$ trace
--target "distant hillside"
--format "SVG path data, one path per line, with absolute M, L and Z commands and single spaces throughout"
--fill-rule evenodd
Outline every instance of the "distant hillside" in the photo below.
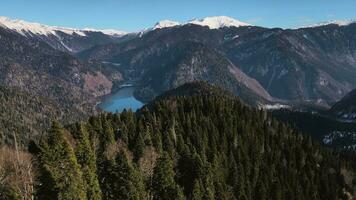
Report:
M 356 146 L 356 123 L 344 122 L 340 121 L 332 116 L 327 115 L 323 115 L 315 113 L 305 112 L 301 112 L 289 110 L 275 110 L 271 112 L 274 117 L 280 121 L 290 124 L 294 128 L 307 135 L 309 135 L 319 142 L 324 144 L 328 146 L 336 147 L 341 149 Z
M 344 97 L 339 101 L 335 104 L 334 104 L 330 110 L 332 113 L 343 119 L 350 120 L 356 120 L 356 90 L 353 90 Z
M 218 96 L 230 97 L 234 97 L 234 95 L 230 92 L 221 88 L 221 87 L 209 84 L 209 83 L 201 81 L 196 81 L 198 82 L 194 82 L 183 84 L 183 85 L 176 88 L 163 93 L 163 94 L 156 98 L 156 100 L 163 99 L 172 98 L 180 96 L 192 97 L 193 96 L 213 96 L 220 97 Z
M 14 140 L 13 135 L 14 133 L 19 144 L 26 144 L 29 140 L 34 138 L 49 128 L 53 120 L 58 120 L 64 123 L 85 118 L 78 110 L 63 110 L 57 102 L 25 92 L 19 91 L 21 90 L 7 88 L 0 86 L 0 144 L 13 144 Z

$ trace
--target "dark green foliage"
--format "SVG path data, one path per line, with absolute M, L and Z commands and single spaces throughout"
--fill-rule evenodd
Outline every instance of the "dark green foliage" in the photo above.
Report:
M 193 190 L 191 199 L 194 200 L 203 200 L 204 196 L 204 187 L 203 189 L 202 184 L 200 180 L 199 179 L 195 181 Z
M 89 136 L 85 126 L 82 124 L 75 124 L 72 132 L 73 136 L 78 142 L 75 149 L 75 153 L 79 164 L 83 173 L 83 177 L 85 185 L 85 188 L 88 200 L 101 200 L 101 192 L 97 176 L 96 161 L 92 147 L 90 143 Z
M 69 131 L 73 137 L 71 143 L 74 147 L 76 159 L 71 159 L 67 156 L 61 159 L 75 161 L 69 175 L 75 171 L 80 170 L 83 187 L 88 199 L 90 194 L 103 199 L 153 199 L 157 200 L 180 199 L 235 199 L 239 200 L 270 199 L 278 200 L 285 199 L 321 199 L 326 200 L 343 199 L 346 191 L 352 193 L 355 176 L 354 164 L 347 161 L 352 155 L 346 154 L 341 157 L 338 153 L 315 144 L 311 139 L 270 117 L 264 112 L 247 107 L 237 99 L 205 95 L 189 97 L 177 97 L 155 101 L 136 114 L 128 111 L 116 115 L 104 114 L 91 118 L 88 123 L 71 126 Z M 52 151 L 62 146 L 72 150 L 62 135 L 56 143 L 52 142 L 54 135 L 61 135 L 57 129 L 49 134 L 48 142 L 41 147 L 48 153 L 42 153 L 41 165 L 44 169 L 48 164 L 42 161 L 56 154 Z M 42 172 L 40 181 L 62 184 L 58 179 L 51 179 L 48 173 L 56 170 L 52 169 Z M 37 192 L 44 194 L 56 192 L 48 188 Z M 97 179 L 101 189 L 87 188 L 88 185 L 97 186 Z M 154 152 L 159 156 L 157 160 L 152 156 Z M 81 183 L 76 178 L 73 183 Z
M 40 162 L 40 183 L 37 194 L 39 199 L 43 199 L 74 200 L 82 200 L 86 199 L 84 183 L 81 170 L 74 152 L 67 139 L 63 130 L 58 123 L 54 122 L 46 140 L 41 143 L 41 151 L 39 156 Z
M 158 160 L 156 165 L 154 169 L 153 181 L 152 183 L 153 199 L 156 200 L 169 200 L 182 199 L 182 192 L 178 185 L 176 183 L 174 179 L 175 177 L 175 173 L 173 169 L 173 164 L 171 159 L 167 153 L 163 153 L 162 157 Z
M 131 165 L 127 159 L 126 154 L 122 152 L 118 154 L 116 160 L 112 161 L 107 169 L 108 169 L 107 173 L 110 175 L 105 178 L 109 179 L 106 181 L 109 186 L 105 192 L 104 199 L 111 199 L 113 200 L 118 199 L 137 200 L 141 200 L 146 198 L 146 194 L 144 189 L 144 185 L 141 177 L 138 171 Z
M 329 116 L 324 116 L 320 114 L 314 114 L 307 112 L 299 112 L 287 110 L 277 110 L 272 112 L 272 115 L 281 121 L 288 123 L 295 128 L 300 131 L 311 136 L 316 140 L 321 141 L 324 136 L 334 131 L 338 131 L 353 132 L 356 130 L 356 123 L 344 122 L 335 119 Z M 351 138 L 349 141 L 338 141 L 335 139 L 332 145 L 336 147 L 340 147 L 347 146 L 354 143 Z
M 188 97 L 195 96 L 199 96 L 203 95 L 208 96 L 214 96 L 233 97 L 234 95 L 228 91 L 224 90 L 221 88 L 217 86 L 211 85 L 206 82 L 202 81 L 196 81 L 198 82 L 187 83 L 174 89 L 168 91 L 156 98 L 156 100 L 163 99 L 167 99 L 167 98 L 187 96 Z

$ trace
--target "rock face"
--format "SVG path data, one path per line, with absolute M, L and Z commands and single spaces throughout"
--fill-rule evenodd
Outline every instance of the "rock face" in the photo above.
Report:
M 297 29 L 271 29 L 246 25 L 242 26 L 224 26 L 213 29 L 207 26 L 189 23 L 182 25 L 152 30 L 138 37 L 124 43 L 96 46 L 79 54 L 81 58 L 119 63 L 122 71 L 128 79 L 145 85 L 151 91 L 159 92 L 174 85 L 174 83 L 180 84 L 183 78 L 192 79 L 212 80 L 217 78 L 208 73 L 203 77 L 197 75 L 206 73 L 208 68 L 216 68 L 222 71 L 227 71 L 230 76 L 238 77 L 242 73 L 248 77 L 244 79 L 247 83 L 240 80 L 239 83 L 265 98 L 271 97 L 277 99 L 289 101 L 309 102 L 318 104 L 329 105 L 343 97 L 347 93 L 356 87 L 356 24 L 352 23 L 341 26 L 337 24 L 328 24 L 321 26 Z M 232 64 L 223 65 L 219 62 L 212 62 L 217 53 L 221 59 Z M 212 52 L 200 57 L 197 48 Z M 178 45 L 185 45 L 184 51 L 179 51 Z M 169 69 L 180 69 L 176 73 Z M 163 83 L 161 77 L 165 77 Z M 161 83 L 155 85 L 155 81 Z M 225 88 L 230 89 L 225 84 Z M 153 73 L 156 69 L 157 73 Z

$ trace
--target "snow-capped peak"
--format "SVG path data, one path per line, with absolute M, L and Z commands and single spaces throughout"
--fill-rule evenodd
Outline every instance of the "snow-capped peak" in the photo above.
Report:
M 179 22 L 167 20 L 163 20 L 157 23 L 156 24 L 153 29 L 159 29 L 171 27 L 182 25 Z
M 68 34 L 72 35 L 75 34 L 82 36 L 86 36 L 86 32 L 101 32 L 108 35 L 117 36 L 121 36 L 127 33 L 125 33 L 125 32 L 113 30 L 105 30 L 85 29 L 81 30 L 81 29 L 66 28 L 62 27 L 50 26 L 37 23 L 23 21 L 23 20 L 12 19 L 5 17 L 1 17 L 0 15 L 0 26 L 17 32 L 25 36 L 28 34 L 47 35 L 45 36 L 52 35 L 57 35 L 58 30 L 59 31 Z
M 230 17 L 224 16 L 216 16 L 214 17 L 207 17 L 203 19 L 197 20 L 196 19 L 189 22 L 187 23 L 190 24 L 194 24 L 203 26 L 207 26 L 211 29 L 218 29 L 224 27 L 235 27 L 246 26 L 250 26 L 250 24 L 239 21 Z
M 308 28 L 317 27 L 329 25 L 334 24 L 332 25 L 344 26 L 348 26 L 348 25 L 356 23 L 356 20 L 331 20 L 333 21 L 324 22 L 311 25 L 302 27 L 303 28 Z
M 30 32 L 34 34 L 47 35 L 51 34 L 55 34 L 55 32 L 51 27 L 36 23 L 24 22 L 26 21 L 20 20 L 16 20 L 5 17 L 0 17 L 0 26 L 13 30 L 23 35 L 26 35 L 26 33 Z

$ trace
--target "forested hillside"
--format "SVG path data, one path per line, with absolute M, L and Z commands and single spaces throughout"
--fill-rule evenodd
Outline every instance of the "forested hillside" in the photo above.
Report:
M 69 54 L 57 50 L 43 41 L 32 38 L 4 28 L 0 25 L 0 129 L 0 144 L 7 143 L 13 143 L 14 137 L 9 135 L 15 134 L 19 136 L 18 141 L 23 142 L 49 128 L 53 119 L 56 119 L 62 122 L 70 122 L 72 123 L 96 112 L 95 107 L 98 97 L 110 93 L 114 84 L 122 79 L 121 73 L 113 70 L 112 66 L 98 63 L 90 63 L 79 60 Z
M 50 100 L 43 97 L 39 97 L 13 88 L 8 88 L 0 86 L 0 145 L 7 144 L 14 144 L 15 136 L 19 144 L 24 144 L 28 143 L 30 139 L 37 136 L 42 132 L 50 128 L 51 121 L 55 119 L 63 119 L 65 114 L 68 120 L 70 119 L 68 115 L 69 111 L 67 111 L 67 116 L 65 111 L 60 109 L 58 104 Z M 72 120 L 82 118 L 78 111 L 77 114 Z
M 129 111 L 118 114 L 102 114 L 91 118 L 86 122 L 78 123 L 64 128 L 55 122 L 47 135 L 36 145 L 32 144 L 30 150 L 35 156 L 35 165 L 38 170 L 35 177 L 35 195 L 37 199 L 147 199 L 161 200 L 174 199 L 246 199 L 256 200 L 271 199 L 275 200 L 290 199 L 300 200 L 311 199 L 351 199 L 355 194 L 355 168 L 337 152 L 324 148 L 313 142 L 311 138 L 298 133 L 288 126 L 273 119 L 265 112 L 249 108 L 234 97 L 208 96 L 203 95 L 190 97 L 177 97 L 155 101 L 135 114 Z M 13 184 L 5 182 L 0 191 L 10 197 L 20 197 L 23 193 Z
M 356 119 L 356 90 L 353 90 L 343 97 L 341 100 L 334 104 L 330 110 L 334 115 L 344 120 L 348 120 L 351 121 Z

